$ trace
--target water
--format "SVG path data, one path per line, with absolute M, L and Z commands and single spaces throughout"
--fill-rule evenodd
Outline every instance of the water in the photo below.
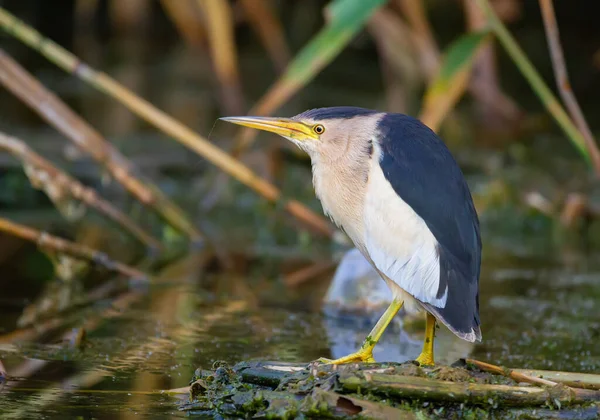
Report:
M 210 368 L 215 361 L 236 362 L 254 359 L 305 362 L 329 355 L 336 344 L 328 340 L 338 329 L 347 331 L 349 325 L 326 321 L 318 311 L 285 309 L 291 302 L 271 297 L 255 304 L 246 300 L 220 298 L 194 286 L 175 281 L 176 284 L 156 286 L 149 294 L 142 293 L 126 308 L 92 327 L 81 350 L 74 350 L 64 343 L 1 345 L 0 356 L 10 373 L 33 369 L 21 379 L 10 381 L 3 392 L 1 410 L 3 418 L 43 418 L 67 416 L 106 418 L 131 415 L 164 418 L 184 416 L 176 410 L 178 400 L 158 391 L 187 386 L 196 367 Z M 481 313 L 484 341 L 472 348 L 471 356 L 477 359 L 512 367 L 589 372 L 600 371 L 600 350 L 595 344 L 600 334 L 600 323 L 595 306 L 600 298 L 599 268 L 594 255 L 570 254 L 577 262 L 554 262 L 550 268 L 536 257 L 517 256 L 502 249 L 487 249 L 495 257 L 485 259 L 481 287 Z M 436 343 L 439 357 L 459 340 L 441 330 Z M 108 317 L 108 302 L 98 302 L 93 312 L 81 317 L 90 323 L 96 314 Z M 410 332 L 411 340 L 421 340 L 421 332 Z M 398 331 L 389 331 L 387 335 L 394 339 Z
M 252 359 L 305 362 L 321 357 L 339 356 L 355 349 L 370 327 L 325 320 L 318 309 L 329 275 L 319 284 L 309 283 L 299 291 L 287 291 L 276 278 L 289 259 L 308 261 L 328 247 L 321 242 L 313 243 L 282 220 L 287 219 L 246 189 L 232 182 L 218 206 L 207 212 L 198 203 L 209 190 L 216 171 L 191 152 L 145 126 L 116 103 L 44 62 L 29 66 L 32 55 L 22 54 L 22 61 L 43 82 L 62 97 L 136 163 L 142 172 L 185 207 L 201 226 L 226 245 L 244 250 L 246 265 L 235 281 L 210 272 L 211 282 L 187 267 L 162 277 L 149 291 L 140 290 L 102 300 L 67 314 L 63 327 L 47 333 L 33 331 L 17 345 L 11 340 L 0 340 L 0 357 L 12 379 L 0 390 L 0 417 L 5 418 L 141 418 L 184 418 L 177 408 L 178 400 L 159 391 L 187 386 L 197 367 L 210 368 L 215 361 L 235 362 Z M 484 342 L 471 347 L 442 330 L 435 344 L 439 361 L 452 350 L 488 362 L 513 367 L 589 372 L 600 372 L 600 318 L 597 310 L 600 299 L 600 259 L 597 251 L 587 251 L 579 238 L 571 242 L 551 241 L 548 228 L 535 217 L 525 223 L 510 210 L 490 224 L 489 204 L 482 203 L 484 252 L 480 309 Z M 108 48 L 82 36 L 73 47 L 83 59 L 104 70 L 202 134 L 208 134 L 220 112 L 208 60 L 203 54 L 139 40 L 112 43 Z M 315 106 L 347 104 L 385 108 L 380 69 L 374 55 L 365 50 L 361 40 L 280 112 L 290 115 Z M 517 183 L 526 182 L 543 191 L 551 177 L 555 190 L 559 180 L 578 177 L 564 161 L 572 162 L 582 173 L 582 165 L 565 138 L 543 132 L 528 138 L 526 150 L 501 146 L 489 153 L 490 161 L 515 160 L 517 165 L 547 177 L 517 176 Z M 32 148 L 54 161 L 67 161 L 67 169 L 101 190 L 97 170 L 86 161 L 64 159 L 66 140 L 41 122 L 6 93 L 2 92 L 0 129 L 24 138 Z M 3 159 L 2 164 L 2 215 L 27 224 L 80 232 L 86 227 L 68 225 L 56 213 L 48 214 L 49 204 L 42 194 L 31 190 L 15 160 Z M 9 254 L 14 244 L 3 248 L 2 261 L 0 334 L 10 333 L 24 301 L 30 301 L 45 277 L 36 273 L 43 261 L 31 251 Z M 239 53 L 248 95 L 255 101 L 274 79 L 273 69 L 261 50 L 250 42 Z M 483 191 L 492 185 L 485 182 L 506 176 L 503 169 L 471 156 L 456 121 L 470 121 L 473 111 L 463 106 L 445 138 L 466 162 L 477 162 L 473 169 L 484 177 Z M 292 155 L 282 185 L 284 191 L 318 210 L 306 162 L 296 162 Z M 388 331 L 381 346 L 404 345 L 406 357 L 415 357 L 423 332 L 412 330 L 401 336 L 398 331 Z M 511 73 L 502 82 L 531 109 L 540 106 L 510 62 L 504 63 Z M 69 345 L 71 327 L 85 326 L 87 337 L 80 349 Z M 230 145 L 227 129 L 217 124 L 210 140 L 223 147 Z M 539 28 L 528 29 L 533 52 L 545 43 Z M 248 162 L 260 171 L 266 166 L 263 153 L 250 154 Z M 364 83 L 354 86 L 357 59 Z M 248 250 L 253 246 L 277 250 L 277 255 Z M 587 111 L 598 105 L 597 98 L 587 94 Z M 443 30 L 448 41 L 463 28 L 461 22 L 451 36 Z M 477 203 L 480 189 L 474 188 Z M 585 77 L 573 81 L 584 83 Z

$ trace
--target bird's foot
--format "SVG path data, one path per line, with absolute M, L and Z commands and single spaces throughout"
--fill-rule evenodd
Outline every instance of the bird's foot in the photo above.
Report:
M 359 351 L 343 357 L 333 360 L 332 359 L 320 358 L 316 361 L 325 364 L 331 364 L 335 365 L 353 363 L 375 363 L 375 359 L 373 357 L 372 351 L 364 350 L 359 350 Z
M 415 361 L 419 366 L 424 367 L 434 366 L 435 365 L 433 355 L 433 353 L 426 352 L 422 352 L 419 356 Z

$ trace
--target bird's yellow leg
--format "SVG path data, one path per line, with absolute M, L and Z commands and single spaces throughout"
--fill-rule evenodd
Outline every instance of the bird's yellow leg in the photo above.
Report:
M 434 316 L 431 313 L 427 312 L 426 328 L 423 349 L 420 355 L 416 360 L 417 363 L 422 366 L 434 366 L 434 343 L 436 320 Z
M 403 306 L 403 301 L 401 301 L 394 299 L 366 338 L 361 347 L 358 351 L 347 356 L 333 360 L 321 358 L 318 361 L 329 364 L 341 364 L 357 362 L 375 363 L 372 352 L 375 346 L 380 339 L 383 333 L 393 318 Z

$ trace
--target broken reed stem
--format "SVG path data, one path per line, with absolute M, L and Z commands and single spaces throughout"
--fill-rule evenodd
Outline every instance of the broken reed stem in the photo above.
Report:
M 517 368 L 511 370 L 530 376 L 542 377 L 568 386 L 574 388 L 591 389 L 600 390 L 600 374 L 569 372 L 541 370 L 525 369 L 515 369 Z
M 89 153 L 96 161 L 100 162 L 119 183 L 141 202 L 155 211 L 169 224 L 186 235 L 193 241 L 200 241 L 202 236 L 179 208 L 168 199 L 157 187 L 139 180 L 132 173 L 133 164 L 84 120 L 65 104 L 61 99 L 46 88 L 0 48 L 0 82 L 15 95 L 79 147 Z M 0 7 L 0 21 L 4 23 L 2 11 Z
M 137 280 L 147 280 L 148 276 L 144 273 L 123 263 L 110 259 L 106 254 L 83 245 L 80 245 L 35 229 L 0 218 L 0 231 L 23 239 L 37 244 L 41 248 L 50 251 L 62 253 L 77 258 L 92 262 L 109 270 Z
M 376 373 L 367 373 L 357 372 L 340 374 L 339 381 L 342 387 L 343 391 L 353 393 L 358 391 L 365 392 L 370 392 L 388 397 L 422 400 L 433 402 L 444 402 L 489 405 L 490 399 L 500 406 L 543 406 L 549 403 L 564 406 L 594 401 L 598 401 L 600 395 L 599 391 L 562 387 L 546 388 L 531 386 L 518 386 L 472 383 L 468 382 L 455 382 L 410 376 Z
M 5 31 L 40 53 L 65 71 L 78 77 L 92 86 L 119 101 L 137 115 L 229 174 L 267 199 L 275 202 L 282 199 L 280 191 L 272 184 L 255 174 L 251 169 L 181 123 L 127 89 L 104 73 L 96 71 L 81 61 L 75 56 L 49 39 L 44 37 L 36 31 L 0 7 L 0 25 Z M 284 208 L 295 217 L 310 226 L 323 235 L 331 236 L 334 231 L 332 225 L 323 218 L 296 200 L 286 200 Z
M 55 190 L 57 195 L 61 195 L 65 191 L 74 198 L 95 209 L 122 226 L 141 242 L 152 249 L 160 250 L 161 246 L 160 242 L 149 235 L 130 218 L 110 203 L 102 198 L 92 189 L 85 186 L 75 179 L 29 148 L 24 141 L 0 132 L 0 148 L 7 151 L 20 159 L 26 171 L 28 165 L 36 170 L 45 174 L 45 181 L 40 182 L 47 184 Z M 42 184 L 34 187 L 46 189 Z M 47 195 L 51 195 L 51 191 L 46 191 Z M 49 197 L 54 201 L 55 197 Z
M 519 69 L 543 104 L 584 158 L 589 164 L 591 159 L 587 149 L 585 140 L 555 96 L 545 83 L 528 58 L 496 14 L 493 8 L 488 0 L 474 0 L 486 16 L 490 27 L 508 54 Z
M 559 29 L 557 23 L 552 0 L 539 0 L 539 4 L 541 9 L 548 45 L 551 55 L 552 63 L 558 91 L 570 115 L 583 137 L 593 165 L 596 175 L 600 176 L 600 151 L 572 90 L 560 41 Z
M 492 373 L 501 375 L 512 379 L 518 382 L 524 382 L 537 385 L 550 386 L 556 386 L 558 382 L 555 382 L 545 379 L 533 376 L 530 376 L 521 372 L 515 371 L 511 369 L 498 366 L 484 362 L 479 361 L 472 359 L 465 359 L 466 363 L 471 364 L 475 366 L 481 370 Z

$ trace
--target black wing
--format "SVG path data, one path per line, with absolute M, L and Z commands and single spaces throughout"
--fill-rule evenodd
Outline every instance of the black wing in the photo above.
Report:
M 438 297 L 448 288 L 448 298 L 444 308 L 439 308 L 426 304 L 424 305 L 456 334 L 471 341 L 480 340 L 478 291 L 481 257 L 481 243 L 478 218 L 468 186 L 458 165 L 441 139 L 430 129 L 418 120 L 402 114 L 386 114 L 379 123 L 381 151 L 380 165 L 385 176 L 395 191 L 424 221 L 438 242 L 440 273 Z

